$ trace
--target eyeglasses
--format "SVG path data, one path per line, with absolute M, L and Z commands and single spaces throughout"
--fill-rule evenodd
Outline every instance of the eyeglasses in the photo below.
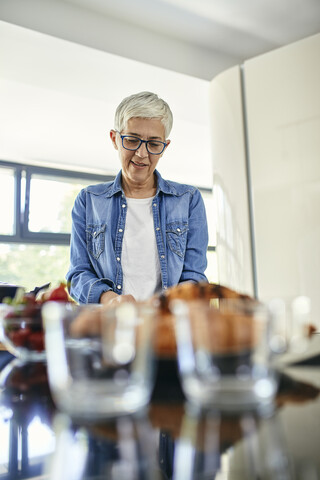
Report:
M 162 153 L 167 145 L 165 142 L 154 140 L 150 140 L 146 141 L 134 136 L 128 135 L 122 135 L 117 131 L 120 136 L 122 141 L 122 145 L 124 149 L 134 151 L 139 149 L 142 143 L 146 143 L 146 148 L 149 154 L 158 155 Z

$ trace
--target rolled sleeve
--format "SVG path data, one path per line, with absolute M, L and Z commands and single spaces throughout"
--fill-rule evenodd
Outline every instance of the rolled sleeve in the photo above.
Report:
M 70 250 L 70 266 L 66 278 L 69 283 L 70 294 L 74 300 L 81 304 L 90 303 L 99 303 L 100 297 L 103 292 L 115 289 L 114 284 L 112 280 L 107 278 L 99 278 L 92 264 L 87 250 L 86 237 L 86 198 L 85 189 L 80 192 L 75 201 L 72 213 L 72 226 Z

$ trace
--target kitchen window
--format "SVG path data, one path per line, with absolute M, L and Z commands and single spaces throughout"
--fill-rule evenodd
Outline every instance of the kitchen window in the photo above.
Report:
M 115 176 L 100 175 L 20 164 L 10 162 L 0 161 L 0 191 L 1 211 L 0 234 L 0 281 L 22 285 L 28 290 L 49 282 L 56 282 L 64 280 L 69 264 L 69 249 L 71 225 L 71 211 L 75 198 L 79 191 L 87 185 L 112 180 Z M 210 213 L 208 217 L 210 237 L 210 246 L 208 250 L 208 266 L 207 275 L 210 281 L 217 281 L 217 271 L 215 249 L 215 227 L 209 222 L 214 216 Z M 213 211 L 212 193 L 210 189 L 201 189 L 208 213 Z
M 71 210 L 76 196 L 82 188 L 88 185 L 105 181 L 112 180 L 114 176 L 97 175 L 80 172 L 62 170 L 0 161 L 0 191 L 1 211 L 0 234 L 0 281 L 22 285 L 28 290 L 49 282 L 57 282 L 64 279 L 69 263 L 69 249 L 71 225 Z

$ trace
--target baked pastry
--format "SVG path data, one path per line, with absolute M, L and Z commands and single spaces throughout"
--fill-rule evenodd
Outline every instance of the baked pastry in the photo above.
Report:
M 157 323 L 154 341 L 154 348 L 158 357 L 172 357 L 176 356 L 177 347 L 175 331 L 174 318 L 171 307 L 174 300 L 183 300 L 189 304 L 191 319 L 192 328 L 198 331 L 199 336 L 203 332 L 203 328 L 207 328 L 200 314 L 200 305 L 213 303 L 216 309 L 210 309 L 209 333 L 212 340 L 210 349 L 218 353 L 224 351 L 227 347 L 228 351 L 235 350 L 240 347 L 249 347 L 254 340 L 255 334 L 253 327 L 252 316 L 249 308 L 241 315 L 236 317 L 226 310 L 226 304 L 222 304 L 221 300 L 231 299 L 232 301 L 237 299 L 246 301 L 248 306 L 258 304 L 254 298 L 218 284 L 203 282 L 197 283 L 185 282 L 170 288 L 160 295 L 154 300 L 158 313 L 156 321 Z
M 253 300 L 253 298 L 245 294 L 240 293 L 227 287 L 218 284 L 205 282 L 191 283 L 193 282 L 185 282 L 169 288 L 160 294 L 159 298 L 162 304 L 167 303 L 175 299 L 179 299 L 188 301 L 198 299 L 205 299 L 209 300 L 214 299 L 220 299 L 233 298 Z

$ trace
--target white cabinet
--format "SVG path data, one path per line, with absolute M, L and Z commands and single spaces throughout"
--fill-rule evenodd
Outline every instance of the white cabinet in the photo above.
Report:
M 246 61 L 243 66 L 243 94 L 239 75 L 239 86 L 225 91 L 230 82 L 230 69 L 214 79 L 211 86 L 211 101 L 213 121 L 212 142 L 218 145 L 219 154 L 214 154 L 213 163 L 215 178 L 223 173 L 224 190 L 228 193 L 228 202 L 234 206 L 232 223 L 241 226 L 244 233 L 246 223 L 248 232 L 252 220 L 254 239 L 251 254 L 259 299 L 266 300 L 278 296 L 287 299 L 301 295 L 309 296 L 312 302 L 313 320 L 320 327 L 320 107 L 320 34 Z M 235 129 L 229 113 L 238 111 L 241 99 L 244 107 L 244 120 L 241 127 L 243 138 L 247 138 L 246 160 L 249 166 L 249 185 L 252 196 L 252 217 L 245 215 L 245 208 L 249 213 L 250 197 L 244 198 L 245 190 L 243 175 L 239 176 L 238 167 L 239 159 L 243 154 L 244 147 L 238 141 L 239 153 L 232 152 L 230 147 L 240 136 L 240 119 Z M 228 265 L 235 262 L 231 254 L 226 261 L 226 255 L 219 256 L 220 246 L 217 246 L 218 262 L 222 269 L 220 282 L 234 286 L 242 290 L 250 284 L 250 271 L 248 260 L 243 263 L 244 280 L 234 285 L 233 278 L 227 276 Z M 222 132 L 214 126 L 221 121 L 227 132 Z M 222 92 L 223 102 L 214 97 L 218 95 Z M 236 88 L 240 99 L 234 95 Z M 217 223 L 221 222 L 218 211 Z
M 217 237 L 216 247 L 218 263 L 218 274 L 220 283 L 249 294 L 253 294 L 253 279 L 248 200 L 245 147 L 243 123 L 243 114 L 241 90 L 241 74 L 240 67 L 236 66 L 219 75 L 210 84 L 210 103 L 211 125 L 214 196 Z

